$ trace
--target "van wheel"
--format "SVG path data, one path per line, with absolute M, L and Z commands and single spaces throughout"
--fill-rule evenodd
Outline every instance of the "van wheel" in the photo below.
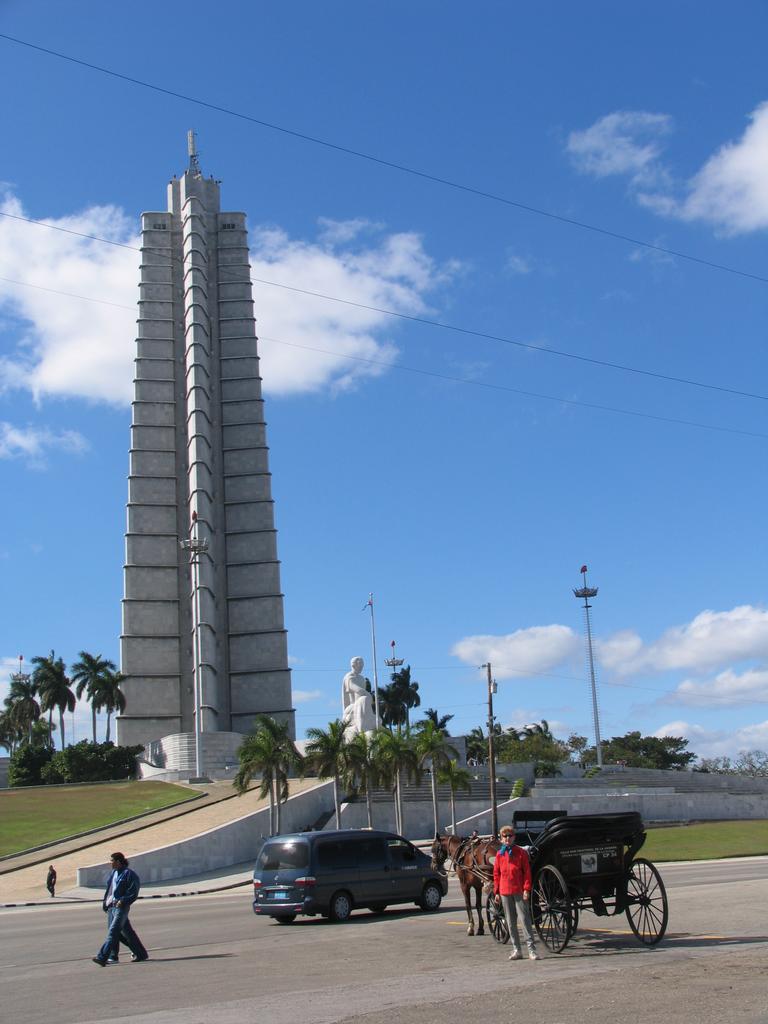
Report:
M 374 914 L 379 915 L 383 913 L 386 909 L 387 904 L 380 903 L 370 905 L 369 910 Z
M 352 900 L 349 894 L 344 891 L 339 891 L 331 898 L 329 909 L 329 920 L 339 923 L 345 922 L 349 919 L 352 909 Z
M 273 918 L 279 924 L 290 924 L 294 922 L 297 915 L 295 914 L 286 914 L 282 915 L 277 915 Z
M 430 912 L 438 910 L 442 901 L 442 891 L 436 882 L 428 882 L 424 887 L 419 904 L 422 910 Z

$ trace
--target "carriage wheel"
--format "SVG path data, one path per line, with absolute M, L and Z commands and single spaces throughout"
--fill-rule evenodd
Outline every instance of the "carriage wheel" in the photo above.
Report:
M 665 888 L 660 875 L 654 864 L 643 858 L 637 858 L 631 863 L 627 884 L 628 905 L 626 909 L 626 914 L 632 930 L 641 943 L 651 946 L 659 942 L 665 934 L 668 921 L 668 904 Z
M 496 901 L 492 893 L 487 897 L 486 908 L 486 917 L 490 931 L 496 941 L 502 944 L 508 943 L 509 939 L 509 931 L 503 909 Z
M 558 953 L 564 949 L 572 933 L 574 920 L 572 912 L 572 906 L 567 885 L 561 873 L 554 866 L 546 864 L 537 873 L 532 892 L 532 918 L 542 942 L 551 952 Z
M 575 902 L 571 902 L 571 919 L 570 924 L 569 939 L 574 935 L 577 930 L 579 922 L 579 905 Z

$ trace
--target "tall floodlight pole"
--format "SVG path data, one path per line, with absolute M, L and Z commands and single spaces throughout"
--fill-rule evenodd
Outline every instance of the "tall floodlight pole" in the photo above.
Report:
M 390 658 L 385 660 L 385 665 L 392 669 L 392 678 L 394 682 L 395 671 L 403 666 L 404 659 L 396 657 L 396 643 L 393 639 L 390 645 L 392 654 Z
M 594 729 L 597 761 L 597 765 L 600 769 L 603 765 L 596 682 L 595 675 L 590 610 L 589 599 L 595 597 L 598 593 L 598 588 L 587 586 L 587 566 L 583 565 L 580 570 L 583 576 L 583 586 L 579 588 L 574 588 L 573 593 L 579 599 L 583 599 L 584 603 L 585 633 L 585 640 L 588 658 L 588 664 L 590 679 Z
M 15 682 L 23 686 L 29 683 L 32 677 L 29 673 L 24 673 L 22 669 L 23 665 L 23 655 L 18 655 L 19 666 L 18 673 L 11 674 L 9 678 L 11 683 Z M 30 721 L 28 729 L 28 734 L 29 740 L 31 743 L 32 735 L 32 722 Z
M 493 708 L 493 695 L 497 689 L 497 685 L 492 676 L 491 662 L 482 664 L 481 668 L 485 668 L 487 672 L 488 700 L 488 739 L 489 761 L 492 836 L 495 840 L 498 833 L 498 822 L 496 778 L 494 715 Z
M 202 665 L 200 635 L 199 568 L 199 556 L 208 550 L 208 538 L 199 539 L 197 531 L 197 513 L 193 511 L 189 538 L 180 542 L 181 547 L 189 551 L 191 571 L 193 626 L 193 657 L 195 752 L 195 762 L 196 778 L 203 778 L 202 727 Z
M 370 592 L 368 601 L 364 607 L 368 607 L 370 610 L 372 653 L 374 684 L 375 706 L 375 717 L 377 729 L 381 727 L 381 721 L 379 699 L 376 644 L 374 605 L 374 595 Z

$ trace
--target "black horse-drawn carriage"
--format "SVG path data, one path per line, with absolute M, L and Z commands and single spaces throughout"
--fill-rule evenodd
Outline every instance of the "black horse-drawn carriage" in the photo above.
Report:
M 577 930 L 580 912 L 588 909 L 599 916 L 626 914 L 630 927 L 639 941 L 649 946 L 658 944 L 667 929 L 668 914 L 666 891 L 657 869 L 650 861 L 636 856 L 647 836 L 638 812 L 572 816 L 520 811 L 514 817 L 518 844 L 528 848 L 532 873 L 531 915 L 540 939 L 551 952 L 560 953 Z M 486 915 L 491 932 L 499 942 L 508 942 L 509 936 L 503 912 L 491 894 L 486 905 Z

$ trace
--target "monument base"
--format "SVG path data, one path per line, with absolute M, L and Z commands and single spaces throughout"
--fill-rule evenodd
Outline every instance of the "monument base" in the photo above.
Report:
M 175 733 L 150 742 L 139 760 L 140 774 L 143 779 L 169 772 L 178 773 L 188 782 L 209 782 L 213 778 L 233 778 L 239 767 L 238 751 L 246 737 L 240 732 L 203 732 L 201 737 L 202 763 L 198 766 L 196 760 L 195 733 Z

